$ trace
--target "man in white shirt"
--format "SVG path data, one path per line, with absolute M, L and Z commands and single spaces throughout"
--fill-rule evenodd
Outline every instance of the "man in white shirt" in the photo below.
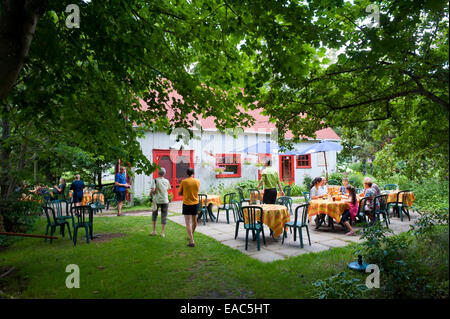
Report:
M 160 168 L 158 172 L 158 178 L 153 181 L 153 185 L 151 191 L 152 196 L 153 194 L 153 201 L 155 201 L 157 208 L 152 212 L 153 232 L 149 235 L 156 236 L 156 223 L 158 214 L 158 210 L 161 209 L 161 222 L 162 228 L 161 233 L 161 237 L 165 237 L 165 228 L 167 221 L 168 206 L 169 202 L 168 194 L 168 190 L 171 189 L 170 183 L 167 179 L 163 177 L 166 172 L 164 168 Z

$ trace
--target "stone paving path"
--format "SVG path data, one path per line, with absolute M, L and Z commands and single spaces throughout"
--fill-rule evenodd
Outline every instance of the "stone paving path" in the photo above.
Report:
M 249 234 L 248 250 L 245 250 L 245 231 L 242 223 L 240 226 L 238 237 L 234 240 L 235 229 L 235 225 L 232 220 L 227 225 L 225 215 L 221 215 L 218 223 L 209 221 L 204 225 L 200 222 L 197 227 L 196 231 L 213 238 L 221 243 L 259 260 L 263 262 L 271 262 L 277 260 L 282 260 L 286 258 L 312 252 L 318 252 L 330 249 L 336 247 L 340 247 L 348 245 L 353 242 L 361 242 L 360 236 L 345 236 L 345 232 L 340 225 L 335 225 L 334 231 L 323 226 L 316 231 L 314 222 L 311 223 L 309 228 L 311 240 L 311 247 L 308 242 L 306 230 L 303 228 L 303 238 L 304 248 L 300 248 L 299 238 L 295 243 L 293 240 L 293 234 L 288 234 L 283 245 L 281 235 L 277 241 L 269 236 L 270 230 L 266 225 L 264 229 L 266 240 L 266 245 L 263 245 L 261 238 L 261 250 L 258 252 L 256 241 L 251 240 L 252 236 Z M 411 213 L 411 222 L 406 219 L 402 222 L 396 217 L 390 219 L 391 223 L 388 227 L 397 234 L 408 230 L 419 214 Z M 185 227 L 183 215 L 170 216 L 169 219 Z M 169 210 L 173 212 L 181 212 L 181 204 L 176 202 L 169 205 Z M 355 231 L 361 229 L 360 227 L 354 227 Z M 294 205 L 293 209 L 298 205 Z

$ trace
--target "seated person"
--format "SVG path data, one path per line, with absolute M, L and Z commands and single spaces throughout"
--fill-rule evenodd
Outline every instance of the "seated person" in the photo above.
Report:
M 342 180 L 342 184 L 343 184 L 340 188 L 339 192 L 344 195 L 346 194 L 346 188 L 348 184 L 348 178 L 343 178 Z
M 373 185 L 371 186 L 374 190 L 375 194 L 375 196 L 377 196 L 381 195 L 381 191 L 378 185 L 372 182 L 371 178 L 370 177 L 366 177 L 365 179 L 364 177 L 364 183 L 370 183 Z
M 53 193 L 55 198 L 62 197 L 62 199 L 65 199 L 65 194 L 64 194 L 66 186 L 66 183 L 64 178 L 61 178 L 60 180 L 60 184 L 61 185 L 57 186 L 55 184 Z M 60 195 L 62 196 L 57 196 Z
M 366 204 L 364 208 L 365 212 L 366 211 L 372 212 L 374 208 L 377 209 L 377 207 L 374 207 L 374 199 L 376 196 L 376 192 L 371 181 L 367 182 L 364 182 L 364 198 L 367 198 Z M 367 214 L 367 215 L 372 222 L 373 218 L 373 214 L 369 213 L 371 214 Z M 378 205 L 378 204 L 379 203 L 375 204 Z
M 317 177 L 311 182 L 310 195 L 310 199 L 312 200 L 316 199 L 323 198 L 326 193 L 327 195 L 327 190 L 325 186 L 325 179 L 321 177 Z
M 349 196 L 348 200 L 350 208 L 345 211 L 341 218 L 341 223 L 350 231 L 345 235 L 350 236 L 355 235 L 354 231 L 350 224 L 349 220 L 355 220 L 355 218 L 358 212 L 358 203 L 356 195 L 356 189 L 352 186 L 347 184 L 346 188 L 346 192 Z

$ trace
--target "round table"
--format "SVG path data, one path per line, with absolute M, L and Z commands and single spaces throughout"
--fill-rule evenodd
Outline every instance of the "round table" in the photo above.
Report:
M 257 206 L 263 208 L 263 223 L 271 229 L 273 233 L 273 237 L 276 238 L 282 234 L 284 230 L 284 226 L 286 222 L 290 221 L 289 211 L 287 207 L 283 205 L 271 204 L 264 204 L 260 205 L 252 205 Z M 243 208 L 244 217 L 247 224 L 248 222 L 248 218 L 247 213 L 245 208 Z M 260 216 L 258 214 L 255 219 L 260 220 Z
M 323 200 L 325 199 L 318 199 L 314 200 L 311 200 L 309 205 L 308 212 L 308 218 L 320 214 L 325 214 L 329 216 L 335 220 L 339 223 L 341 219 L 342 215 L 346 210 L 350 208 L 349 204 L 346 200 L 334 201 L 331 199 Z
M 219 206 L 221 205 L 221 200 L 220 195 L 214 195 L 206 194 L 207 198 L 206 203 L 208 211 L 208 215 L 209 215 L 212 221 L 213 221 L 217 218 L 213 215 L 212 209 L 213 204 L 214 205 Z M 201 220 L 199 219 L 203 216 L 199 215 L 198 214 L 197 220 Z M 204 200 L 202 200 L 202 205 L 205 205 Z
M 401 202 L 403 201 L 403 196 L 406 194 L 407 198 L 407 203 L 408 207 L 412 207 L 413 206 L 413 202 L 415 199 L 414 193 L 412 192 L 407 192 L 409 193 L 401 193 L 398 201 Z M 397 194 L 401 191 L 399 190 L 394 190 L 396 191 L 389 191 L 391 192 L 384 191 L 382 193 L 388 194 L 387 203 L 393 203 L 397 202 Z
M 211 195 L 207 194 L 207 205 L 215 205 L 220 206 L 221 204 L 221 200 L 220 195 Z M 204 201 L 201 203 L 204 204 Z

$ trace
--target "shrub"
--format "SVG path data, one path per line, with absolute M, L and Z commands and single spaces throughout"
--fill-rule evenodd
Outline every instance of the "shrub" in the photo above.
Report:
M 345 272 L 341 272 L 331 277 L 326 280 L 319 280 L 313 283 L 314 288 L 313 293 L 315 298 L 322 299 L 358 299 L 362 297 L 367 288 L 365 285 L 360 283 L 360 279 L 352 277 Z
M 311 185 L 312 179 L 310 175 L 305 175 L 303 180 L 303 184 L 307 190 L 308 189 L 309 189 Z
M 41 196 L 33 195 L 29 195 L 26 200 L 21 199 L 21 194 L 15 193 L 10 198 L 0 201 L 0 231 L 20 233 L 26 233 L 32 230 L 40 212 L 40 207 L 42 200 Z M 8 236 L 0 236 L 0 246 L 8 246 L 14 239 Z
M 357 188 L 362 188 L 363 186 L 364 175 L 362 173 L 358 172 L 354 172 L 350 174 L 349 175 L 348 177 L 349 183 L 354 183 L 351 185 Z
M 344 177 L 343 174 L 342 174 L 338 172 L 334 172 L 329 175 L 328 180 L 336 180 L 338 183 L 338 185 L 342 185 L 342 178 Z

